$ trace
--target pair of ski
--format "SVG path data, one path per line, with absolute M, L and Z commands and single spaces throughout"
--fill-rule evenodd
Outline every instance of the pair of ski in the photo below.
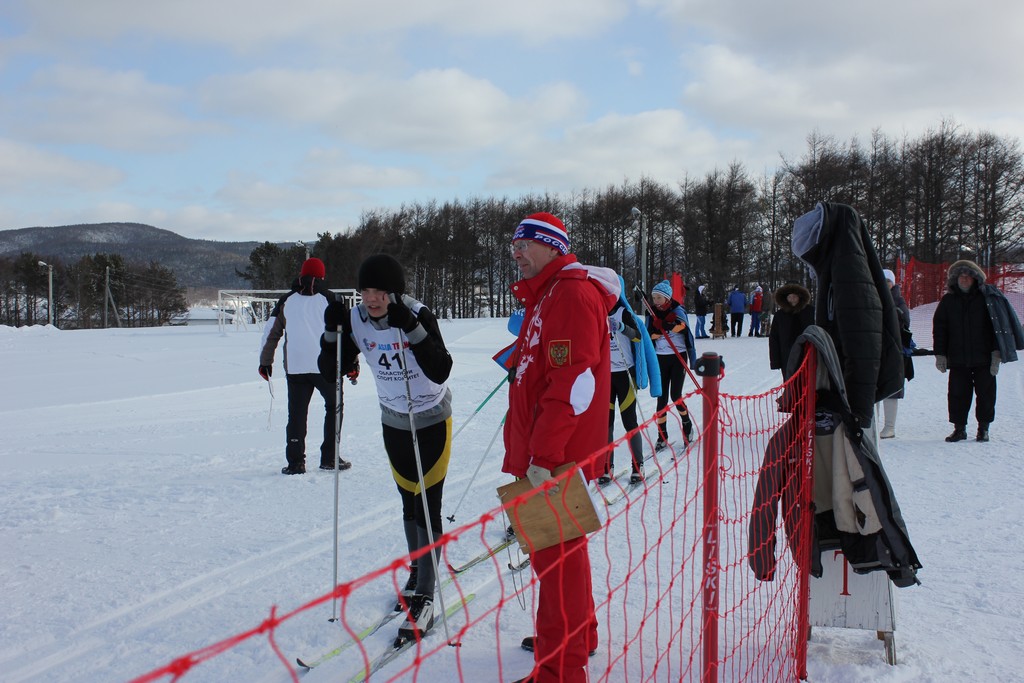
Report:
M 661 449 L 657 449 L 655 453 L 645 459 L 648 471 L 640 481 L 633 481 L 631 476 L 629 481 L 624 483 L 620 481 L 632 472 L 630 467 L 619 473 L 608 483 L 603 486 L 599 486 L 598 490 L 606 506 L 614 505 L 637 489 L 651 481 L 661 474 L 656 462 L 650 462 L 656 459 L 657 454 L 667 450 L 674 455 L 675 449 L 671 443 L 667 443 Z M 613 483 L 617 485 L 611 493 L 606 495 L 606 491 Z
M 399 636 L 391 643 L 390 647 L 385 650 L 358 672 L 348 679 L 349 683 L 358 683 L 365 680 L 399 657 L 403 653 L 416 645 L 418 641 L 416 637 L 407 637 Z M 458 611 L 463 608 L 474 598 L 476 594 L 469 594 L 456 602 L 445 611 L 445 619 L 451 618 Z M 421 637 L 430 637 L 428 633 Z
M 399 604 L 396 609 L 386 614 L 374 624 L 356 633 L 355 638 L 347 640 L 337 647 L 314 659 L 297 658 L 296 662 L 305 669 L 312 669 L 337 656 L 357 643 L 364 641 L 380 630 L 396 618 L 406 614 Z M 448 567 L 452 575 L 443 581 L 441 585 L 441 591 L 455 580 L 451 576 L 456 576 L 485 561 L 515 543 L 515 537 L 508 539 L 472 558 L 457 568 L 449 563 Z

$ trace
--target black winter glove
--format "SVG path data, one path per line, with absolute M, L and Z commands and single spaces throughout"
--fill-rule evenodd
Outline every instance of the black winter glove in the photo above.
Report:
M 339 325 L 342 325 L 348 312 L 347 306 L 343 302 L 337 301 L 332 301 L 325 310 L 324 315 L 325 329 L 332 331 L 336 331 Z
M 387 319 L 388 325 L 393 328 L 399 328 L 408 333 L 412 331 L 418 323 L 415 314 L 399 299 L 395 302 L 389 303 Z
M 268 381 L 272 375 L 272 365 L 259 365 L 258 370 L 259 374 L 264 380 Z

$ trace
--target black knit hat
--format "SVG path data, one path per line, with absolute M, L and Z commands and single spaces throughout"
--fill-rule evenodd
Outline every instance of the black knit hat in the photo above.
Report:
M 357 286 L 359 290 L 368 289 L 376 289 L 397 294 L 404 294 L 406 285 L 404 273 L 401 265 L 392 256 L 385 254 L 376 254 L 365 259 L 359 269 Z

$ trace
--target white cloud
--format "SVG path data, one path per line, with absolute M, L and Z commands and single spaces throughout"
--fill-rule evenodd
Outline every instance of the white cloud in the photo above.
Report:
M 58 65 L 38 71 L 23 88 L 17 108 L 7 107 L 11 126 L 19 129 L 34 140 L 51 144 L 95 145 L 111 149 L 134 151 L 155 151 L 173 149 L 188 137 L 218 130 L 214 124 L 194 122 L 179 111 L 186 94 L 179 88 L 149 82 L 142 72 L 133 70 L 113 71 L 93 67 Z
M 292 0 L 286 4 L 275 0 L 177 0 L 173 2 L 127 3 L 122 0 L 50 0 L 44 5 L 26 2 L 20 7 L 28 25 L 55 41 L 90 39 L 110 40 L 128 35 L 154 36 L 163 39 L 223 46 L 246 54 L 281 43 L 299 42 L 329 49 L 354 36 L 364 36 L 370 33 L 426 29 L 458 35 L 519 35 L 523 41 L 538 42 L 597 33 L 624 16 L 630 4 L 625 0 L 521 0 L 515 3 L 488 3 L 475 0 L 391 0 L 377 3 L 324 0 Z
M 123 180 L 123 175 L 120 171 L 95 163 L 81 161 L 34 146 L 7 139 L 0 138 L 0 191 L 13 193 L 48 194 L 55 197 L 80 191 L 100 191 L 111 188 Z
M 516 101 L 487 80 L 474 77 L 458 69 L 423 70 L 406 79 L 367 75 L 355 75 L 344 71 L 264 69 L 237 76 L 214 76 L 201 89 L 204 107 L 220 112 L 298 126 L 312 124 L 340 139 L 362 148 L 442 155 L 476 151 L 513 141 L 530 130 L 574 115 L 581 105 L 581 95 L 567 84 L 550 84 Z
M 631 116 L 607 115 L 594 122 L 577 125 L 568 129 L 563 137 L 554 140 L 538 136 L 508 152 L 510 157 L 488 181 L 491 188 L 515 187 L 535 191 L 565 192 L 619 183 L 628 178 L 635 181 L 645 176 L 671 185 L 684 179 L 687 172 L 700 174 L 729 163 L 733 152 L 739 153 L 740 149 L 721 142 L 709 131 L 695 125 L 677 110 L 657 110 Z

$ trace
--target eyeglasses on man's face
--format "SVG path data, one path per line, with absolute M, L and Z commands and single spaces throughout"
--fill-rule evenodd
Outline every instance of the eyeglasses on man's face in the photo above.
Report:
M 532 242 L 532 240 L 519 240 L 510 244 L 510 251 L 513 256 L 518 253 L 524 253 Z

